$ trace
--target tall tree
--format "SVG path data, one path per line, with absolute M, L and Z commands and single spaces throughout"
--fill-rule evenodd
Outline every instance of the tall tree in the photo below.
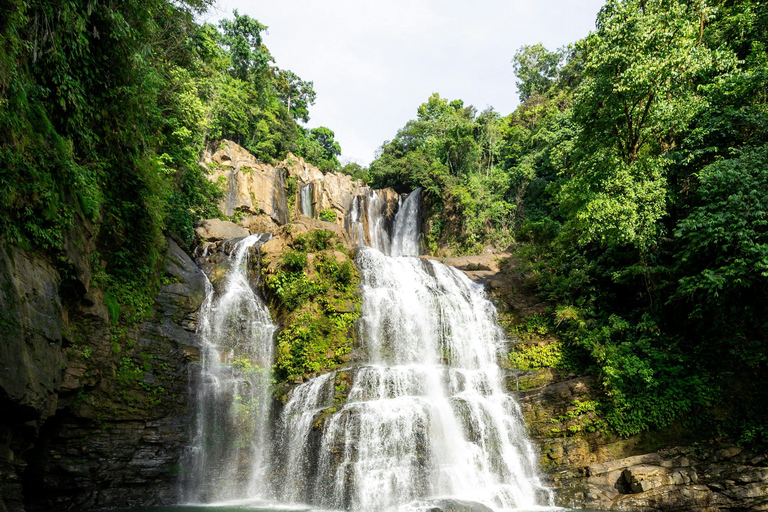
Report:
M 517 87 L 520 100 L 522 103 L 532 96 L 546 94 L 556 81 L 564 55 L 563 51 L 550 52 L 539 42 L 534 45 L 525 45 L 518 49 L 512 60 L 515 73 L 518 78 Z
M 313 88 L 313 82 L 309 81 L 304 81 L 290 70 L 279 70 L 275 69 L 275 86 L 280 99 L 286 106 L 293 119 L 301 120 L 305 123 L 309 121 L 308 108 L 315 103 L 316 94 Z
M 256 84 L 260 72 L 267 70 L 271 61 L 273 60 L 267 49 L 263 45 L 262 32 L 266 32 L 268 27 L 247 15 L 239 15 L 237 8 L 233 12 L 234 20 L 223 20 L 218 24 L 222 31 L 221 41 L 229 53 L 231 60 L 231 73 L 233 77 Z

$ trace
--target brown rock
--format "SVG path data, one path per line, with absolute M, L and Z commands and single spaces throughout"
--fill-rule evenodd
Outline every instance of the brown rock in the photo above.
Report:
M 248 230 L 251 234 L 262 233 L 270 233 L 274 234 L 279 228 L 279 225 L 269 216 L 265 214 L 259 215 L 251 215 L 244 218 L 238 223 L 238 225 Z
M 232 216 L 236 210 L 246 211 L 255 214 L 266 214 L 279 224 L 286 224 L 288 217 L 283 170 L 259 161 L 245 149 L 231 141 L 223 140 L 218 142 L 209 144 L 200 163 L 208 172 L 208 179 L 221 187 L 225 193 L 224 198 L 219 202 L 219 207 L 225 215 Z
M 208 242 L 225 240 L 244 237 L 250 234 L 248 230 L 243 227 L 228 221 L 224 221 L 217 219 L 206 219 L 197 223 L 195 229 L 195 233 L 198 240 L 204 240 Z

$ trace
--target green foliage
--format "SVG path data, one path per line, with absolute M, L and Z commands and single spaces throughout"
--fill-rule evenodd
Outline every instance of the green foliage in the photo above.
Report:
M 552 423 L 556 423 L 564 427 L 564 430 L 558 427 L 554 427 L 549 430 L 548 434 L 553 437 L 562 437 L 572 436 L 582 433 L 604 432 L 608 430 L 608 424 L 599 416 L 602 414 L 604 407 L 600 401 L 594 400 L 574 400 L 566 413 L 557 417 L 552 419 Z
M 25 248 L 45 250 L 60 267 L 63 293 L 69 290 L 72 265 L 63 253 L 85 233 L 92 233 L 98 253 L 90 254 L 94 285 L 102 287 L 115 339 L 121 338 L 128 325 L 144 320 L 153 312 L 153 298 L 164 281 L 159 278 L 168 234 L 188 248 L 194 240 L 193 223 L 202 218 L 221 217 L 217 204 L 223 195 L 220 187 L 208 179 L 207 170 L 199 165 L 199 155 L 211 139 L 233 139 L 267 162 L 284 158 L 289 150 L 301 155 L 300 141 L 306 137 L 295 119 L 308 120 L 308 108 L 316 97 L 311 83 L 275 66 L 262 38 L 267 26 L 235 11 L 233 19 L 220 21 L 219 27 L 195 24 L 195 16 L 207 8 L 208 0 L 134 0 L 116 3 L 51 2 L 14 0 L 0 15 L 0 238 Z M 322 151 L 318 157 L 338 166 L 339 147 L 328 128 L 307 134 Z M 112 352 L 119 353 L 122 345 L 115 341 Z
M 502 154 L 501 118 L 491 108 L 479 114 L 473 106 L 465 107 L 461 100 L 450 101 L 434 94 L 417 109 L 417 119 L 408 122 L 392 141 L 385 142 L 378 157 L 370 166 L 367 179 L 376 188 L 391 186 L 403 192 L 422 187 L 427 216 L 426 246 L 435 252 L 441 246 L 448 246 L 456 253 L 478 252 L 488 243 L 505 249 L 512 241 L 511 228 L 515 206 L 510 200 L 510 187 L 509 174 L 499 165 Z
M 336 214 L 334 210 L 328 209 L 324 209 L 319 212 L 318 219 L 322 221 L 329 222 L 335 222 L 336 218 Z
M 349 162 L 337 170 L 341 173 L 348 175 L 354 180 L 362 180 L 364 184 L 367 184 L 369 179 L 368 169 L 354 162 Z
M 277 313 L 284 327 L 278 335 L 275 367 L 279 380 L 289 380 L 301 375 L 334 367 L 344 363 L 355 342 L 354 325 L 360 314 L 359 274 L 355 266 L 347 259 L 338 262 L 333 232 L 317 230 L 296 237 L 281 257 L 278 267 L 266 272 L 264 283 L 272 307 Z
M 292 117 L 296 120 L 301 120 L 305 123 L 309 121 L 308 110 L 309 106 L 315 103 L 316 94 L 313 88 L 313 82 L 302 81 L 296 74 L 288 70 L 282 70 L 277 72 L 275 82 L 276 89 L 281 102 L 285 104 Z
M 340 164 L 337 157 L 341 154 L 341 148 L 339 144 L 335 139 L 335 133 L 326 127 L 318 127 L 304 132 L 299 141 L 299 153 L 306 159 L 314 163 L 324 173 L 339 170 Z
M 142 379 L 145 371 L 140 367 L 129 357 L 122 357 L 119 362 L 116 374 L 116 380 L 119 385 L 124 388 L 129 388 L 138 384 Z
M 562 350 L 583 368 L 599 375 L 606 396 L 599 411 L 613 430 L 624 436 L 662 427 L 682 419 L 703 432 L 728 436 L 765 447 L 766 357 L 768 286 L 766 235 L 768 110 L 764 85 L 768 60 L 763 42 L 768 34 L 768 7 L 756 2 L 705 3 L 609 0 L 598 16 L 597 30 L 571 48 L 564 64 L 542 47 L 523 47 L 516 58 L 524 104 L 503 122 L 500 158 L 508 173 L 519 222 L 516 227 L 517 253 L 555 312 L 552 327 L 562 340 Z M 740 396 L 739 401 L 722 402 L 723 396 Z M 517 354 L 523 365 L 537 365 Z
M 561 343 L 557 342 L 553 342 L 545 344 L 539 345 L 534 344 L 528 345 L 516 345 L 514 349 L 509 353 L 507 363 L 509 367 L 524 370 L 530 370 L 544 368 L 564 369 L 566 365 Z
M 556 81 L 561 63 L 564 57 L 564 51 L 550 52 L 540 43 L 533 45 L 527 45 L 518 49 L 513 57 L 514 71 L 519 80 L 517 84 L 520 101 L 524 102 L 532 96 L 546 94 Z

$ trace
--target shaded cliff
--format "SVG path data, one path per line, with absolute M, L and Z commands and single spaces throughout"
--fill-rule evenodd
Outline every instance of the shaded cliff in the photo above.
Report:
M 65 275 L 44 255 L 5 246 L 0 257 L 0 287 L 4 318 L 1 327 L 5 340 L 0 351 L 0 395 L 3 409 L 0 496 L 8 511 L 33 510 L 52 510 L 75 506 L 86 508 L 162 502 L 172 492 L 180 446 L 186 434 L 187 361 L 195 355 L 195 313 L 204 295 L 203 276 L 188 256 L 169 239 L 165 275 L 150 318 L 124 331 L 111 322 L 101 288 L 93 285 L 89 267 L 76 265 L 89 260 L 88 253 L 73 253 L 71 273 Z M 87 237 L 80 247 L 89 248 Z

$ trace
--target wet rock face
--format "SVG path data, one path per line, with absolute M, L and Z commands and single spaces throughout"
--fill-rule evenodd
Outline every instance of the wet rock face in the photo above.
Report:
M 187 435 L 187 385 L 189 361 L 196 359 L 196 313 L 205 295 L 205 279 L 195 263 L 170 239 L 164 282 L 156 298 L 152 317 L 122 333 L 111 329 L 101 290 L 92 287 L 89 269 L 79 269 L 79 262 L 86 265 L 91 247 L 83 242 L 69 244 L 84 253 L 70 259 L 75 267 L 64 278 L 45 256 L 7 247 L 0 251 L 0 329 L 3 337 L 0 352 L 0 510 L 12 512 L 135 506 L 169 503 L 175 499 L 178 460 Z
M 0 253 L 0 361 L 0 462 L 0 510 L 23 511 L 23 501 L 21 476 L 26 466 L 24 455 L 32 446 L 43 423 L 56 411 L 59 388 L 62 380 L 61 364 L 62 360 L 61 341 L 64 323 L 61 303 L 58 293 L 58 274 L 48 262 L 26 251 L 4 248 Z

